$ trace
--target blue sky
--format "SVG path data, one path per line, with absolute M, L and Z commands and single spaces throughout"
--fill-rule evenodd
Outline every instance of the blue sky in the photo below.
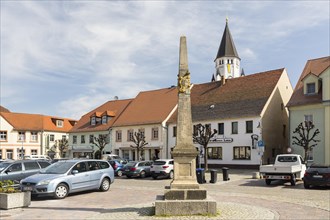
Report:
M 188 58 L 192 84 L 208 82 L 215 71 L 214 62 L 225 26 L 226 17 L 229 17 L 229 27 L 246 75 L 285 67 L 294 88 L 307 60 L 330 55 L 329 36 L 330 4 L 328 0 L 322 1 L 86 1 L 11 1 L 1 0 L 1 94 L 0 104 L 13 112 L 40 114 L 78 119 L 84 114 L 117 96 L 121 99 L 133 98 L 141 91 L 168 87 L 176 84 L 178 70 L 179 40 L 182 35 L 187 36 Z

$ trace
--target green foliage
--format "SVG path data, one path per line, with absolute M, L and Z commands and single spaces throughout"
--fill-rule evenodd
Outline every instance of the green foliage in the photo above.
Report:
M 14 184 L 15 185 L 13 181 L 9 180 L 3 180 L 5 181 L 0 181 L 0 193 L 16 193 L 21 191 L 19 190 L 14 188 Z

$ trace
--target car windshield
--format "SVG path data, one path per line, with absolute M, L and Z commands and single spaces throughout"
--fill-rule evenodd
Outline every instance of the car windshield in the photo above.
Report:
M 1 171 L 10 165 L 11 163 L 2 162 L 1 164 L 0 162 L 0 171 Z
M 63 174 L 67 172 L 76 162 L 75 161 L 73 162 L 62 161 L 55 163 L 42 170 L 41 173 L 46 174 Z
M 156 161 L 152 164 L 155 165 L 165 165 L 166 163 L 166 161 Z

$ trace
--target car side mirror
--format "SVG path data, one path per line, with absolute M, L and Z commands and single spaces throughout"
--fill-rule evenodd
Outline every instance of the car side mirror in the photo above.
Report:
M 71 174 L 72 173 L 74 175 L 80 172 L 77 170 L 72 170 Z

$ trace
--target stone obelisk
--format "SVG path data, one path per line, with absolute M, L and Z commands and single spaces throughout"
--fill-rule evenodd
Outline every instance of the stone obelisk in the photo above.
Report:
M 155 214 L 158 215 L 210 215 L 216 215 L 216 202 L 213 200 L 207 199 L 207 191 L 204 189 L 200 189 L 196 177 L 196 157 L 199 153 L 193 144 L 192 131 L 192 123 L 191 108 L 190 91 L 191 87 L 190 80 L 190 74 L 188 68 L 188 62 L 186 37 L 182 36 L 180 40 L 179 67 L 178 80 L 178 108 L 176 145 L 172 153 L 174 160 L 174 177 L 169 188 L 165 189 L 164 196 L 157 196 L 155 204 Z
M 192 130 L 191 102 L 190 97 L 190 73 L 188 67 L 188 57 L 187 50 L 186 37 L 182 36 L 180 39 L 179 66 L 178 81 L 178 105 L 177 128 L 176 146 L 172 152 L 172 155 L 174 159 L 174 178 L 171 184 L 171 189 L 198 189 L 199 185 L 196 178 L 196 157 L 198 154 L 197 148 L 193 145 Z

